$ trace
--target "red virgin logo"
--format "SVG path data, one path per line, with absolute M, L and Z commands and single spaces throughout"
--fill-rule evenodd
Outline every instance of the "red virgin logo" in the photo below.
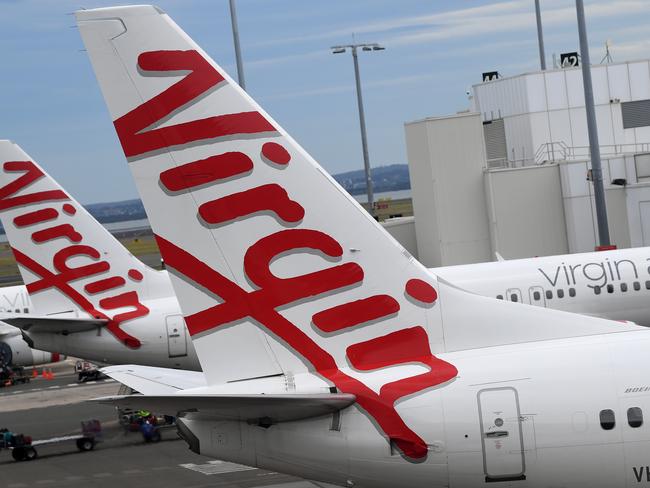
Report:
M 306 210 L 280 183 L 268 183 L 233 193 L 199 204 L 196 226 L 223 226 L 262 213 L 273 216 L 278 225 L 278 231 L 264 236 L 247 246 L 242 265 L 246 276 L 255 289 L 247 291 L 175 243 L 157 235 L 157 241 L 166 263 L 187 280 L 219 297 L 220 303 L 185 317 L 190 335 L 208 334 L 226 325 L 248 318 L 280 339 L 340 391 L 356 395 L 358 404 L 405 455 L 413 459 L 423 459 L 427 452 L 426 443 L 405 423 L 396 410 L 395 403 L 400 399 L 451 380 L 457 375 L 456 367 L 432 355 L 426 329 L 418 324 L 409 324 L 398 330 L 373 339 L 349 345 L 346 349 L 347 360 L 355 369 L 365 372 L 393 366 L 416 363 L 426 367 L 426 372 L 384 384 L 378 393 L 339 368 L 334 357 L 298 326 L 277 311 L 308 300 L 316 302 L 324 295 L 343 294 L 353 286 L 364 287 L 364 269 L 355 262 L 343 262 L 343 248 L 335 238 L 319 230 L 300 228 Z M 277 135 L 276 129 L 257 111 L 220 115 L 149 130 L 145 130 L 226 81 L 197 51 L 155 51 L 141 54 L 138 59 L 138 70 L 155 72 L 159 76 L 177 76 L 178 71 L 188 71 L 187 76 L 114 122 L 126 155 L 131 158 L 145 157 L 147 153 L 166 148 L 227 137 L 231 140 L 241 137 Z M 267 142 L 258 146 L 257 153 L 227 152 L 187 162 L 159 174 L 159 183 L 169 199 L 199 187 L 219 185 L 226 189 L 232 180 L 246 181 L 257 164 L 265 164 L 280 171 L 291 164 L 291 154 L 281 143 Z M 312 325 L 322 333 L 342 336 L 361 326 L 368 327 L 400 315 L 400 302 L 388 293 L 374 294 L 314 313 Z M 306 252 L 314 253 L 340 263 L 298 276 L 279 278 L 271 272 L 270 265 L 277 257 Z M 432 285 L 414 278 L 403 285 L 409 307 L 433 307 L 438 296 Z
M 100 251 L 84 243 L 84 237 L 71 223 L 59 223 L 60 214 L 73 218 L 77 211 L 67 194 L 60 189 L 41 191 L 17 195 L 23 189 L 44 177 L 44 172 L 30 161 L 12 161 L 4 163 L 3 170 L 8 173 L 18 173 L 20 176 L 0 189 L 0 211 L 24 207 L 26 211 L 15 217 L 12 222 L 5 221 L 6 226 L 12 225 L 18 230 L 30 232 L 30 227 L 47 222 L 47 227 L 31 233 L 31 239 L 37 245 L 46 246 L 54 240 L 66 239 L 70 244 L 53 254 L 52 263 L 53 272 L 15 247 L 11 248 L 18 263 L 39 278 L 26 285 L 29 293 L 33 294 L 50 289 L 56 289 L 94 318 L 107 320 L 106 328 L 121 342 L 132 348 L 139 348 L 141 344 L 140 340 L 124 331 L 120 324 L 149 314 L 149 309 L 140 302 L 136 291 L 123 292 L 100 299 L 97 307 L 86 296 L 121 288 L 128 282 L 121 276 L 105 276 L 111 269 L 110 262 L 101 259 Z M 75 281 L 97 276 L 97 280 L 87 283 L 83 288 L 84 294 L 75 288 Z M 138 270 L 132 269 L 126 274 L 131 281 L 140 282 L 144 277 Z M 89 263 L 71 267 L 69 260 L 80 257 L 86 258 Z M 129 307 L 131 310 L 113 315 L 100 311 L 98 308 L 108 311 Z M 32 205 L 50 203 L 51 206 L 35 210 L 29 210 Z

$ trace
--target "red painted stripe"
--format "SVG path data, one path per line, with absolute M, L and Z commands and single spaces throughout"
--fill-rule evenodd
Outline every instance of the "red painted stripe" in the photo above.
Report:
M 281 145 L 277 143 L 271 142 L 266 142 L 262 147 L 262 156 L 266 159 L 271 162 L 282 166 L 287 165 L 290 161 L 291 157 L 287 150 Z
M 229 152 L 189 163 L 165 171 L 160 174 L 160 182 L 170 191 L 181 191 L 246 173 L 253 169 L 253 162 L 248 156 L 240 152 Z
M 138 57 L 139 70 L 156 72 L 159 77 L 161 73 L 170 72 L 169 76 L 177 76 L 177 71 L 189 71 L 189 74 L 165 90 L 113 122 L 126 156 L 132 157 L 163 148 L 185 144 L 190 142 L 240 134 L 247 134 L 276 131 L 276 130 L 259 112 L 247 112 L 215 116 L 179 124 L 148 130 L 147 128 L 165 118 L 178 109 L 187 107 L 190 103 L 224 80 L 223 76 L 199 53 L 194 50 L 186 51 L 154 51 L 143 53 Z
M 62 190 L 54 190 L 42 191 L 29 194 L 11 197 L 16 193 L 40 179 L 44 177 L 44 173 L 32 161 L 11 161 L 3 163 L 3 168 L 5 172 L 23 172 L 24 174 L 0 189 L 0 210 L 22 206 L 44 201 L 59 200 L 67 200 L 68 196 Z
M 347 350 L 347 356 L 354 368 L 365 371 L 416 361 L 431 355 L 426 332 L 420 327 L 404 329 L 376 338 L 350 346 Z
M 69 215 L 73 215 L 76 214 L 77 210 L 76 209 L 73 205 L 67 203 L 63 205 L 62 208 L 65 213 Z
M 406 294 L 415 299 L 424 303 L 431 304 L 435 302 L 438 296 L 436 290 L 428 283 L 419 279 L 411 279 L 406 283 L 405 290 Z
M 60 238 L 66 238 L 72 242 L 78 243 L 83 239 L 82 235 L 77 232 L 71 224 L 63 224 L 38 231 L 32 234 L 32 238 L 36 243 L 40 243 Z
M 118 326 L 125 321 L 136 319 L 149 313 L 149 308 L 140 303 L 138 295 L 136 291 L 130 291 L 119 295 L 102 299 L 99 303 L 100 307 L 107 310 L 118 309 L 128 307 L 132 307 L 131 311 L 116 314 L 109 323 L 108 327 L 111 332 L 128 347 L 136 349 L 141 346 L 141 342 L 136 338 L 128 334 Z
M 12 248 L 16 261 L 22 266 L 28 269 L 36 276 L 41 278 L 27 285 L 28 293 L 32 294 L 47 289 L 55 289 L 74 302 L 94 318 L 109 320 L 106 326 L 109 332 L 130 348 L 138 348 L 141 344 L 138 339 L 130 335 L 120 328 L 121 321 L 126 320 L 123 314 L 111 318 L 95 308 L 93 304 L 84 296 L 72 287 L 68 282 L 97 273 L 107 271 L 110 267 L 107 262 L 102 261 L 77 268 L 67 268 L 65 264 L 68 257 L 79 255 L 86 255 L 95 259 L 101 258 L 99 252 L 88 246 L 75 245 L 65 248 L 58 252 L 53 261 L 56 269 L 65 271 L 61 274 L 55 274 L 16 248 Z M 139 310 L 142 316 L 148 314 L 149 309 L 143 306 Z M 131 319 L 136 318 L 130 315 Z
M 135 269 L 130 269 L 128 272 L 129 279 L 130 278 L 135 281 L 140 281 L 144 278 L 143 274 L 139 271 Z
M 46 208 L 44 209 L 38 210 L 21 215 L 14 218 L 13 222 L 16 227 L 23 227 L 28 226 L 47 221 L 56 219 L 59 214 L 57 210 L 53 208 Z
M 304 209 L 300 204 L 290 199 L 285 189 L 276 184 L 268 184 L 241 192 L 232 194 L 203 204 L 199 207 L 199 213 L 205 222 L 216 225 L 261 212 L 268 211 L 272 212 L 285 222 L 299 222 L 304 216 Z
M 344 373 L 338 368 L 334 357 L 316 343 L 302 330 L 274 309 L 281 306 L 319 293 L 311 287 L 330 281 L 323 289 L 337 289 L 343 281 L 330 282 L 348 276 L 351 282 L 362 282 L 363 270 L 354 263 L 348 263 L 308 275 L 284 279 L 274 278 L 268 269 L 268 264 L 273 257 L 287 248 L 287 242 L 292 242 L 291 248 L 308 247 L 300 240 L 315 239 L 319 234 L 324 242 L 317 247 L 327 250 L 326 255 L 340 255 L 342 249 L 332 238 L 317 231 L 294 229 L 284 231 L 261 240 L 255 246 L 263 246 L 263 253 L 255 252 L 245 267 L 247 276 L 255 283 L 263 287 L 259 290 L 247 292 L 181 248 L 159 236 L 156 239 L 166 263 L 188 279 L 223 299 L 223 303 L 186 317 L 186 323 L 192 335 L 238 321 L 243 317 L 249 316 L 261 327 L 283 340 L 286 345 L 306 360 L 318 373 L 331 382 L 342 392 L 354 394 L 360 407 L 376 420 L 379 427 L 402 451 L 406 456 L 416 460 L 427 457 L 427 444 L 407 426 L 394 407 L 394 400 L 402 393 L 414 393 L 437 385 L 454 377 L 458 373 L 453 366 L 432 356 L 421 358 L 433 367 L 431 372 L 409 378 L 406 384 L 401 381 L 387 384 L 378 394 L 358 380 Z M 428 346 L 428 338 L 423 329 L 424 338 L 422 342 Z M 279 237 L 288 238 L 286 243 Z M 301 239 L 291 238 L 304 235 Z M 336 248 L 328 249 L 329 244 Z
M 60 353 L 51 353 L 51 362 L 54 363 L 58 362 L 61 360 Z
M 103 292 L 107 290 L 123 286 L 126 282 L 124 278 L 116 276 L 89 283 L 84 286 L 84 290 L 88 293 L 93 294 Z
M 216 116 L 165 127 L 135 134 L 129 139 L 127 145 L 121 140 L 126 157 L 136 156 L 159 149 L 182 145 L 192 142 L 213 139 L 226 136 L 272 132 L 276 130 L 259 112 L 243 112 Z
M 395 299 L 388 295 L 376 295 L 371 297 L 347 303 L 319 312 L 312 317 L 312 321 L 316 327 L 325 332 L 334 332 L 351 327 L 357 326 L 364 323 L 397 313 L 400 309 L 399 303 Z
M 432 355 L 429 345 L 426 331 L 420 326 L 400 330 L 372 340 L 350 346 L 347 350 L 347 355 L 350 362 L 354 367 L 360 370 L 374 370 L 384 367 L 410 363 L 420 363 L 428 367 L 429 371 L 404 378 L 383 385 L 380 390 L 380 395 L 383 400 L 392 405 L 399 399 L 430 387 L 439 385 L 455 378 L 458 374 L 457 368 L 451 364 Z

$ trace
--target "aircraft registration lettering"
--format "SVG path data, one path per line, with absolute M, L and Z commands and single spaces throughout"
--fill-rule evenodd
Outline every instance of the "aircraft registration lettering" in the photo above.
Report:
M 638 483 L 646 482 L 650 482 L 650 466 L 641 466 L 637 467 L 632 467 L 634 478 Z

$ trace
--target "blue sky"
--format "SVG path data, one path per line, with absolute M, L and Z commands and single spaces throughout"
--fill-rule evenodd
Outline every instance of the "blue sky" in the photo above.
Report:
M 332 174 L 362 167 L 362 161 L 351 55 L 331 55 L 329 46 L 353 41 L 383 43 L 385 52 L 359 53 L 372 166 L 406 162 L 403 124 L 407 121 L 467 109 L 466 89 L 480 80 L 481 72 L 496 69 L 506 76 L 537 69 L 538 61 L 533 0 L 484 1 L 478 0 L 327 0 L 237 0 L 239 23 L 248 92 Z M 16 141 L 82 203 L 119 200 L 137 197 L 136 191 L 72 17 L 73 10 L 115 4 L 105 0 L 0 0 L 0 48 L 2 63 L 0 81 L 0 137 Z M 650 0 L 585 0 L 592 59 L 596 63 L 604 56 L 604 42 L 611 38 L 614 61 L 650 57 Z M 228 0 L 158 0 L 158 4 L 225 69 L 236 78 Z M 552 53 L 578 50 L 574 0 L 542 0 L 548 64 Z

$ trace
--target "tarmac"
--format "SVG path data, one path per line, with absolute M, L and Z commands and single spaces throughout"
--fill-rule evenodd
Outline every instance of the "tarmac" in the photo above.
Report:
M 3 488 L 60 487 L 86 487 L 92 484 L 93 488 L 154 488 L 177 487 L 192 488 L 207 487 L 244 488 L 255 487 L 284 488 L 315 488 L 314 484 L 294 477 L 199 456 L 188 450 L 186 443 L 178 438 L 175 429 L 163 430 L 160 443 L 145 443 L 139 433 L 127 433 L 118 421 L 116 409 L 111 406 L 85 402 L 88 398 L 117 394 L 120 384 L 110 379 L 78 384 L 70 362 L 53 365 L 54 379 L 48 380 L 39 376 L 27 384 L 0 388 L 0 427 L 9 428 L 12 432 L 30 435 L 35 440 L 79 433 L 81 420 L 99 419 L 103 429 L 103 438 L 91 452 L 80 452 L 73 441 L 38 448 L 38 459 L 31 461 L 15 462 L 8 450 L 0 450 L 0 484 Z

